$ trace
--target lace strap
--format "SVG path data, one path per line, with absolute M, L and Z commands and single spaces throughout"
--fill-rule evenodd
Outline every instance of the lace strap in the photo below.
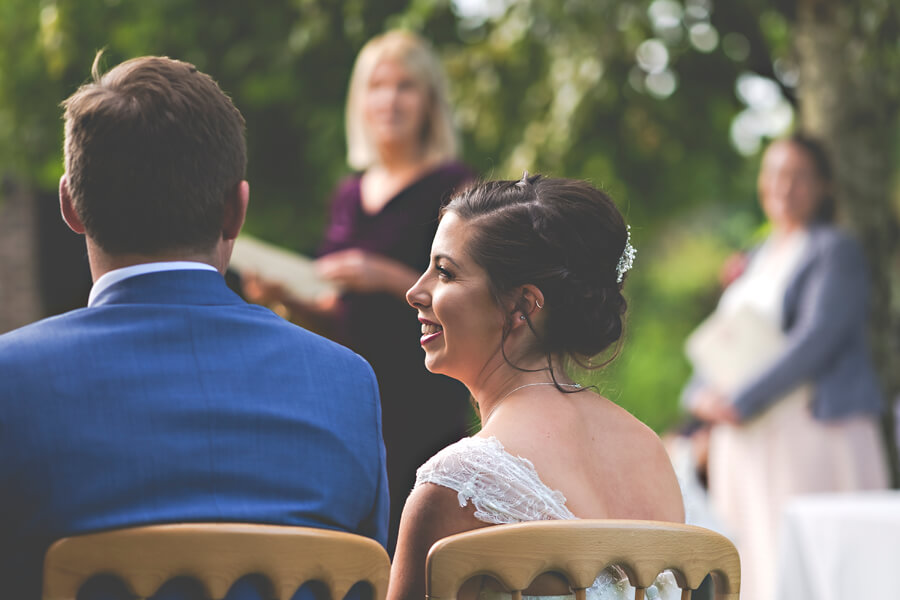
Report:
M 476 507 L 475 517 L 483 522 L 498 524 L 550 519 L 572 519 L 576 518 L 565 505 L 566 500 L 563 494 L 546 486 L 540 479 L 532 463 L 526 458 L 509 454 L 497 438 L 473 438 L 464 439 L 443 449 L 418 469 L 416 487 L 425 483 L 433 483 L 456 491 L 460 506 L 465 507 L 470 501 Z

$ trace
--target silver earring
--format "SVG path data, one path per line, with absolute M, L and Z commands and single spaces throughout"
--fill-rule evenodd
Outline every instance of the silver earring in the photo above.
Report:
M 519 316 L 520 320 L 525 320 L 526 318 L 524 314 Z
M 544 307 L 538 302 L 537 298 L 535 301 L 535 305 L 536 305 L 538 309 L 542 309 Z

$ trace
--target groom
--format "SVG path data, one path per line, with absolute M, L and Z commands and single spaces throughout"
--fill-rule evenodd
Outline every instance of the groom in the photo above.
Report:
M 43 553 L 55 539 L 92 531 L 154 523 L 190 521 L 238 521 L 319 527 L 358 533 L 386 543 L 388 504 L 378 392 L 372 370 L 359 356 L 243 301 L 226 286 L 222 276 L 247 210 L 249 187 L 245 180 L 244 119 L 215 82 L 190 64 L 157 56 L 129 60 L 101 76 L 94 65 L 94 78 L 65 101 L 65 171 L 59 190 L 62 218 L 76 233 L 85 234 L 94 284 L 87 307 L 0 336 L 0 598 L 39 598 Z

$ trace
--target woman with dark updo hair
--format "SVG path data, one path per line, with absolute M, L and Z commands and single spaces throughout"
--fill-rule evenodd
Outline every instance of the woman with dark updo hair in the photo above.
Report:
M 585 182 L 526 175 L 521 181 L 494 181 L 477 184 L 453 197 L 442 212 L 428 268 L 406 295 L 421 321 L 426 368 L 464 382 L 476 401 L 482 424 L 481 432 L 445 448 L 419 468 L 417 482 L 404 508 L 389 590 L 390 598 L 424 597 L 425 554 L 434 542 L 448 535 L 489 525 L 547 519 L 608 518 L 684 521 L 681 492 L 665 450 L 655 433 L 619 406 L 572 381 L 562 366 L 569 360 L 588 365 L 591 358 L 619 344 L 626 304 L 620 290 L 635 253 L 623 218 L 609 197 Z M 624 598 L 627 590 L 618 571 L 608 570 L 597 579 L 591 597 Z M 541 576 L 527 592 L 538 595 L 569 595 L 569 587 L 553 576 Z M 487 578 L 468 582 L 459 597 L 496 594 Z M 681 597 L 673 577 L 667 572 L 656 583 L 664 597 Z

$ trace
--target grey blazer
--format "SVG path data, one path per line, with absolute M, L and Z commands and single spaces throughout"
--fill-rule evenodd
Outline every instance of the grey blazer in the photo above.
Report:
M 780 397 L 801 382 L 810 381 L 814 384 L 812 414 L 818 420 L 831 420 L 856 415 L 881 413 L 884 407 L 881 391 L 869 353 L 866 336 L 869 294 L 869 282 L 866 263 L 860 246 L 855 240 L 831 226 L 818 225 L 810 228 L 808 245 L 785 294 L 782 327 L 787 337 L 787 345 L 767 368 L 735 394 L 733 402 L 742 420 L 759 414 Z

